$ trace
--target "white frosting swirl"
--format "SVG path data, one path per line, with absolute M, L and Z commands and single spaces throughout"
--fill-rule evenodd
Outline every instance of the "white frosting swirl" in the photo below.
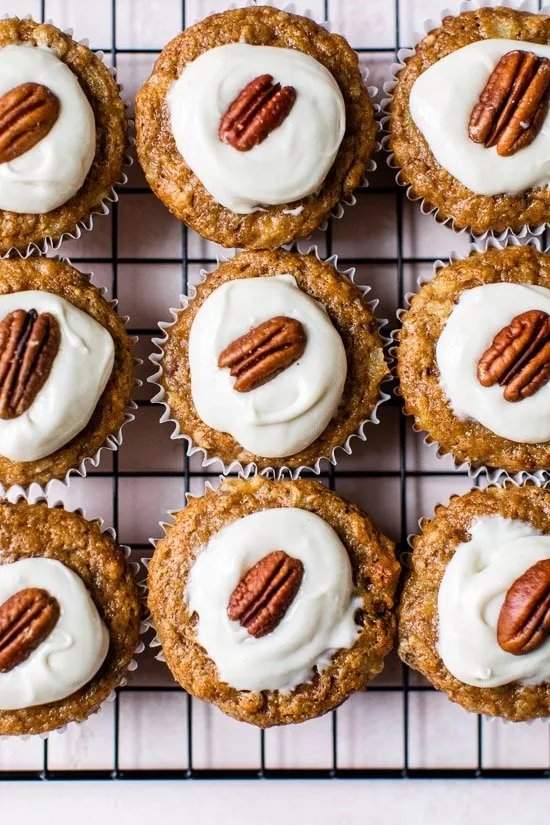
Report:
M 517 402 L 507 402 L 503 396 L 503 388 L 497 384 L 488 388 L 481 385 L 476 376 L 478 362 L 497 334 L 519 314 L 534 309 L 542 310 L 550 314 L 550 290 L 539 286 L 505 283 L 496 283 L 475 287 L 462 292 L 437 342 L 436 357 L 440 375 L 440 384 L 455 414 L 462 419 L 476 420 L 497 435 L 519 443 L 544 443 L 550 441 L 550 383 L 540 388 L 534 395 Z
M 458 545 L 445 571 L 438 594 L 439 632 L 437 649 L 446 668 L 460 681 L 476 687 L 495 687 L 513 682 L 538 683 L 550 680 L 550 637 L 537 648 L 526 655 L 513 655 L 503 650 L 497 642 L 496 630 L 500 611 L 507 592 L 513 583 L 538 561 L 550 558 L 550 536 L 542 534 L 530 524 L 497 516 L 487 516 L 474 520 L 469 530 L 472 539 Z
M 345 103 L 335 78 L 323 65 L 305 53 L 294 49 L 232 43 L 210 49 L 188 64 L 170 89 L 167 97 L 173 135 L 180 154 L 214 199 L 223 206 L 238 214 L 249 214 L 261 206 L 291 203 L 316 192 L 321 186 L 337 155 L 346 127 Z M 262 74 L 271 74 L 276 82 L 295 87 L 297 94 L 293 108 L 282 124 L 261 143 L 249 151 L 241 152 L 220 140 L 218 134 L 220 122 L 231 104 L 247 84 Z
M 217 667 L 220 679 L 238 690 L 275 690 L 288 691 L 311 678 L 314 665 L 320 672 L 328 665 L 335 650 L 352 647 L 359 631 L 354 619 L 355 611 L 362 606 L 362 599 L 353 596 L 352 572 L 348 554 L 332 527 L 316 514 L 297 508 L 279 508 L 260 511 L 240 519 L 219 531 L 200 551 L 191 569 L 186 594 L 189 611 L 198 614 L 197 639 Z M 304 573 L 300 589 L 279 625 L 269 634 L 256 639 L 238 622 L 229 620 L 227 612 L 230 596 L 251 567 L 270 553 L 281 549 L 304 564 Z
M 13 461 L 34 461 L 51 454 L 67 443 L 85 427 L 92 415 L 112 372 L 114 361 L 114 342 L 109 332 L 92 317 L 61 297 L 47 292 L 32 290 L 0 295 L 0 321 L 13 311 L 19 309 L 35 309 L 38 313 L 49 312 L 59 321 L 61 336 L 59 349 L 48 378 L 27 411 L 15 419 L 0 420 L 0 455 Z
M 91 107 L 75 75 L 54 53 L 45 48 L 16 44 L 0 48 L 0 97 L 23 83 L 39 83 L 49 88 L 59 98 L 60 108 L 58 119 L 48 134 L 29 151 L 9 162 L 0 164 L 0 209 L 21 213 L 39 214 L 48 212 L 67 202 L 82 186 L 93 162 L 96 144 L 95 118 Z
M 535 140 L 528 146 L 508 157 L 499 156 L 495 146 L 489 149 L 471 140 L 468 134 L 468 126 L 473 108 L 477 103 L 491 73 L 502 56 L 512 50 L 528 51 L 550 59 L 550 46 L 502 38 L 479 40 L 450 53 L 433 64 L 417 78 L 410 92 L 410 111 L 415 124 L 422 133 L 438 163 L 471 191 L 479 195 L 493 196 L 501 193 L 518 194 L 535 187 L 546 187 L 550 181 L 550 110 Z
M 109 634 L 101 619 L 89 593 L 82 580 L 68 567 L 56 560 L 47 558 L 27 558 L 8 564 L 0 565 L 0 605 L 21 590 L 28 588 L 42 588 L 58 600 L 60 608 L 60 617 L 52 632 L 31 654 L 25 661 L 6 673 L 0 673 L 0 710 L 13 710 L 30 707 L 60 700 L 74 693 L 92 679 L 102 665 L 109 649 Z
M 325 429 L 338 407 L 347 375 L 347 361 L 343 343 L 323 307 L 300 289 L 291 275 L 280 276 L 237 279 L 224 283 L 209 296 L 197 312 L 191 328 L 189 340 L 189 359 L 193 402 L 200 418 L 209 426 L 218 431 L 230 433 L 245 449 L 259 456 L 282 457 L 293 455 L 311 444 Z M 269 382 L 249 392 L 234 391 L 234 381 L 228 369 L 220 369 L 217 365 L 219 355 L 228 345 L 251 329 L 278 315 L 294 318 L 301 322 L 306 332 L 306 346 L 301 358 Z

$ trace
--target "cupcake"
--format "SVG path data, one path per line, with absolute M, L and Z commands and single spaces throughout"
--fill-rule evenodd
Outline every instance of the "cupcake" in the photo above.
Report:
M 31 505 L 22 500 L 17 503 L 0 502 L 0 734 L 42 734 L 62 727 L 72 721 L 83 721 L 94 713 L 120 682 L 138 644 L 139 628 L 139 602 L 137 588 L 122 550 L 108 533 L 102 533 L 98 522 L 58 508 L 49 508 L 45 502 Z
M 526 225 L 539 226 L 550 220 L 550 175 L 547 160 L 550 149 L 550 115 L 547 110 L 550 91 L 550 17 L 501 7 L 483 8 L 444 18 L 441 26 L 427 34 L 398 73 L 389 106 L 389 147 L 393 154 L 393 164 L 400 169 L 398 181 L 409 185 L 412 195 L 423 199 L 428 209 L 435 210 L 439 221 L 452 220 L 456 229 L 469 228 L 475 233 L 519 231 Z
M 427 432 L 429 441 L 438 442 L 440 454 L 452 453 L 457 463 L 468 462 L 475 468 L 482 466 L 501 468 L 512 474 L 522 471 L 532 472 L 550 468 L 550 268 L 550 258 L 532 245 L 489 249 L 484 252 L 473 252 L 464 260 L 456 260 L 439 270 L 431 282 L 423 284 L 402 316 L 402 329 L 398 332 L 397 371 L 406 412 L 414 416 L 416 427 Z
M 9 18 L 0 20 L 0 255 L 13 248 L 23 250 L 33 243 L 44 251 L 46 243 L 61 241 L 64 233 L 78 232 L 82 222 L 98 209 L 105 211 L 104 202 L 113 198 L 112 187 L 121 180 L 127 129 L 125 110 L 115 81 L 106 66 L 90 50 L 50 24 L 40 24 L 28 19 Z
M 34 482 L 44 485 L 53 478 L 63 479 L 71 469 L 83 471 L 84 459 L 94 459 L 102 446 L 115 448 L 120 440 L 119 431 L 126 419 L 125 408 L 129 404 L 134 383 L 132 345 L 122 321 L 100 291 L 83 275 L 67 263 L 43 257 L 0 260 L 0 483 L 6 490 L 12 485 L 27 486 Z
M 274 481 L 256 475 L 250 479 L 224 479 L 216 492 L 209 487 L 202 498 L 190 498 L 185 509 L 179 512 L 156 547 L 149 566 L 149 606 L 166 662 L 177 681 L 191 694 L 218 706 L 225 714 L 262 727 L 301 722 L 334 709 L 382 670 L 384 657 L 392 647 L 394 634 L 394 594 L 399 570 L 392 542 L 380 533 L 365 514 L 316 481 Z
M 550 716 L 550 491 L 533 486 L 518 487 L 475 489 L 462 496 L 454 496 L 447 506 L 437 506 L 433 519 L 421 521 L 421 535 L 413 537 L 409 571 L 400 602 L 398 626 L 399 654 L 405 663 L 421 673 L 450 699 L 470 711 L 517 721 Z
M 334 450 L 359 430 L 368 418 L 372 418 L 380 397 L 379 384 L 388 374 L 377 324 L 359 288 L 327 262 L 320 261 L 317 257 L 281 251 L 249 251 L 223 263 L 196 288 L 196 295 L 170 325 L 162 325 L 166 336 L 156 342 L 163 352 L 153 358 L 161 367 L 152 380 L 162 388 L 155 400 L 167 406 L 164 418 L 176 423 L 175 435 L 190 438 L 192 451 L 202 447 L 209 462 L 217 458 L 227 466 L 237 461 L 242 467 L 253 463 L 259 468 L 297 468 L 314 464 L 322 457 L 333 459 Z
M 360 183 L 376 145 L 374 110 L 360 72 L 357 55 L 342 37 L 330 33 L 312 20 L 265 6 L 250 6 L 213 15 L 183 32 L 165 47 L 136 100 L 137 154 L 152 190 L 174 215 L 204 237 L 226 247 L 275 248 L 309 234 L 323 223 L 337 204 L 348 197 Z

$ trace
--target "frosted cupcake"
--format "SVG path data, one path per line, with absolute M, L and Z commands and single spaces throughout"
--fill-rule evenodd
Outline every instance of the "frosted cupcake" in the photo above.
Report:
M 539 226 L 550 219 L 549 173 L 547 161 L 550 144 L 550 43 L 548 35 L 550 17 L 507 8 L 481 8 L 444 18 L 442 25 L 426 35 L 398 73 L 390 102 L 389 147 L 393 153 L 393 164 L 400 169 L 398 181 L 410 185 L 412 194 L 423 199 L 427 208 L 434 209 L 439 220 L 451 219 L 456 229 L 469 228 L 475 233 L 502 232 L 510 228 L 516 233 L 526 225 Z
M 103 202 L 113 198 L 113 186 L 121 180 L 127 129 L 125 110 L 116 82 L 103 62 L 89 49 L 49 24 L 40 24 L 28 19 L 9 18 L 0 21 L 0 255 L 13 247 L 23 250 L 31 243 L 44 249 L 44 242 L 58 242 L 65 233 L 77 233 L 94 211 L 106 211 Z
M 421 672 L 437 688 L 468 710 L 518 721 L 550 716 L 550 491 L 532 486 L 473 490 L 465 495 L 453 497 L 448 506 L 437 506 L 433 519 L 421 521 L 421 535 L 413 537 L 409 571 L 399 606 L 399 655 L 411 667 Z
M 321 225 L 338 203 L 346 199 L 360 183 L 375 147 L 376 126 L 373 107 L 363 81 L 356 54 L 342 37 L 330 33 L 312 20 L 267 6 L 249 6 L 213 15 L 183 32 L 166 46 L 136 99 L 137 154 L 151 188 L 172 213 L 204 237 L 226 247 L 275 248 L 309 234 Z
M 102 533 L 99 523 L 57 507 L 49 508 L 45 502 L 33 505 L 20 501 L 14 504 L 2 500 L 0 511 L 0 734 L 42 734 L 62 727 L 71 721 L 82 721 L 95 712 L 120 682 L 138 645 L 140 608 L 137 588 L 123 551 L 108 533 Z
M 417 428 L 427 431 L 429 440 L 438 444 L 440 453 L 452 453 L 457 463 L 468 462 L 474 467 L 502 468 L 509 473 L 532 472 L 550 468 L 550 304 L 550 258 L 528 244 L 472 253 L 467 259 L 454 261 L 443 268 L 410 299 L 410 307 L 402 316 L 402 329 L 398 332 L 397 371 L 406 412 L 414 416 Z
M 208 460 L 220 459 L 226 467 L 236 462 L 243 467 L 254 464 L 259 468 L 297 468 L 315 464 L 322 458 L 334 459 L 334 451 L 375 417 L 375 409 L 382 397 L 379 384 L 389 374 L 377 323 L 359 288 L 329 262 L 320 261 L 316 256 L 277 251 L 245 252 L 222 264 L 197 287 L 196 294 L 172 324 L 162 325 L 166 336 L 157 342 L 163 352 L 153 358 L 160 368 L 152 380 L 162 388 L 154 400 L 167 406 L 163 419 L 176 423 L 176 435 L 189 437 L 193 449 L 202 448 Z

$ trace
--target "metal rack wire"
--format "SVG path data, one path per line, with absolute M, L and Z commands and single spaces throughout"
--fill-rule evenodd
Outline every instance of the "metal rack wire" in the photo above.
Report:
M 214 779 L 319 778 L 323 779 L 442 778 L 550 778 L 550 768 L 516 769 L 485 768 L 483 762 L 483 729 L 481 717 L 477 721 L 476 762 L 469 768 L 419 768 L 410 766 L 409 702 L 411 693 L 434 690 L 430 687 L 410 684 L 409 671 L 403 666 L 403 681 L 401 686 L 371 686 L 370 691 L 401 694 L 403 706 L 403 760 L 400 766 L 388 768 L 349 768 L 340 766 L 338 750 L 338 710 L 331 714 L 331 765 L 321 769 L 287 769 L 269 768 L 266 762 L 265 733 L 258 732 L 258 761 L 256 767 L 248 769 L 207 769 L 194 766 L 194 743 L 191 696 L 186 699 L 187 737 L 185 748 L 187 766 L 180 769 L 125 769 L 120 766 L 121 698 L 128 693 L 145 692 L 153 697 L 161 693 L 182 693 L 177 686 L 129 686 L 118 688 L 115 699 L 112 768 L 104 770 L 53 770 L 49 764 L 48 740 L 43 741 L 42 769 L 34 771 L 16 771 L 0 770 L 0 780 L 41 780 Z M 462 475 L 454 471 L 416 471 L 407 467 L 406 430 L 409 425 L 404 416 L 400 416 L 399 427 L 399 470 L 370 471 L 330 469 L 320 474 L 333 490 L 338 476 L 361 479 L 388 477 L 398 478 L 400 505 L 400 550 L 405 551 L 407 547 L 407 487 L 409 479 L 417 477 L 437 477 Z M 393 265 L 397 269 L 399 306 L 404 304 L 404 267 L 409 264 L 432 264 L 433 258 L 405 256 L 403 235 L 404 205 L 404 191 L 394 186 L 361 188 L 357 194 L 357 198 L 368 198 L 374 195 L 395 195 L 396 257 L 380 258 L 356 257 L 352 259 L 340 258 L 341 263 L 352 265 L 377 263 Z M 186 494 L 193 476 L 218 476 L 217 472 L 191 470 L 187 456 L 180 471 L 161 471 L 153 469 L 138 473 L 120 470 L 118 456 L 114 453 L 112 471 L 98 471 L 93 477 L 109 477 L 112 487 L 113 526 L 119 531 L 119 479 L 127 477 L 165 478 L 172 477 L 180 478 Z M 112 298 L 118 297 L 118 267 L 122 264 L 134 265 L 146 262 L 142 258 L 120 257 L 118 253 L 118 204 L 114 203 L 110 217 L 112 233 L 110 256 L 101 258 L 94 256 L 93 261 L 111 266 Z M 187 292 L 190 265 L 214 264 L 213 259 L 193 257 L 189 254 L 188 230 L 182 225 L 182 258 L 156 258 L 147 260 L 157 264 L 181 264 L 181 285 L 183 293 Z M 111 54 L 113 67 L 117 67 L 117 57 L 122 54 L 158 55 L 159 50 L 150 48 L 119 48 L 117 44 L 116 0 L 111 0 L 111 42 L 102 49 Z M 356 50 L 361 53 L 393 55 L 401 46 L 400 17 L 400 0 L 386 0 L 395 16 L 395 47 L 360 47 Z M 126 186 L 121 193 L 121 198 L 127 199 L 148 193 L 148 188 Z M 130 332 L 139 336 L 156 335 L 157 329 L 133 327 Z M 333 253 L 332 226 L 330 222 L 326 232 L 327 256 Z M 132 550 L 138 559 L 150 545 L 134 544 Z M 181 27 L 186 27 L 186 2 L 181 0 Z M 47 19 L 47 0 L 40 0 L 41 20 Z M 331 19 L 331 0 L 324 0 L 325 18 Z M 85 263 L 91 259 L 72 257 L 74 264 Z M 149 401 L 140 401 L 138 405 L 147 406 Z M 392 399 L 389 404 L 398 405 L 397 399 Z

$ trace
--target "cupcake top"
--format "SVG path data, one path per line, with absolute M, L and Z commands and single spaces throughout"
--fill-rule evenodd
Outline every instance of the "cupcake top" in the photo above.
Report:
M 536 444 L 550 442 L 550 421 L 548 415 L 550 398 L 550 288 L 531 284 L 488 283 L 461 292 L 437 343 L 436 359 L 440 375 L 440 383 L 456 415 L 462 419 L 475 419 L 496 435 L 518 443 Z
M 95 711 L 118 684 L 137 646 L 139 631 L 139 603 L 137 589 L 123 553 L 109 534 L 102 533 L 98 522 L 88 522 L 81 515 L 58 508 L 50 509 L 45 502 L 31 505 L 22 500 L 15 504 L 0 502 L 0 734 L 32 734 L 49 732 L 72 721 L 82 721 Z
M 116 84 L 106 66 L 86 46 L 77 43 L 50 24 L 40 24 L 28 19 L 11 18 L 0 21 L 0 254 L 14 247 L 21 249 L 30 244 L 42 245 L 44 239 L 57 240 L 66 232 L 71 231 L 110 195 L 114 184 L 120 179 L 126 140 L 125 111 Z
M 550 396 L 550 277 L 548 257 L 530 245 L 523 247 L 515 246 L 472 253 L 467 259 L 453 262 L 439 271 L 431 282 L 423 285 L 402 317 L 403 327 L 399 333 L 398 374 L 407 412 L 414 415 L 418 426 L 427 431 L 430 439 L 439 443 L 441 453 L 451 452 L 458 461 L 501 468 L 513 473 L 547 468 L 550 455 L 550 428 L 547 414 Z
M 344 344 L 323 306 L 298 287 L 295 277 L 287 273 L 270 277 L 245 278 L 226 281 L 210 294 L 196 313 L 189 335 L 189 363 L 193 401 L 200 418 L 215 430 L 230 433 L 248 452 L 267 457 L 282 457 L 294 454 L 306 448 L 324 431 L 340 403 L 347 373 L 347 364 Z
M 109 635 L 82 580 L 65 565 L 51 558 L 26 558 L 10 564 L 0 566 L 0 624 L 3 644 L 0 649 L 0 709 L 6 711 L 32 707 L 64 699 L 85 685 L 96 674 L 104 660 L 109 646 Z
M 383 658 L 391 646 L 393 631 L 392 605 L 398 570 L 392 542 L 380 534 L 365 515 L 320 484 L 304 480 L 279 482 L 256 476 L 250 479 L 225 479 L 216 493 L 208 489 L 202 498 L 191 499 L 157 546 L 149 567 L 149 605 L 168 665 L 179 682 L 193 694 L 216 704 L 227 714 L 263 727 L 303 721 L 335 708 L 351 693 L 362 688 L 381 669 Z
M 550 528 L 548 491 L 531 486 L 474 490 L 463 496 L 453 498 L 447 507 L 438 506 L 433 519 L 422 523 L 422 534 L 414 538 L 410 572 L 406 582 L 400 607 L 399 630 L 399 653 L 406 663 L 423 673 L 434 685 L 468 710 L 520 721 L 550 714 Z
M 38 214 L 48 212 L 60 206 L 76 194 L 82 185 L 92 165 L 96 146 L 94 113 L 76 77 L 66 64 L 47 48 L 26 43 L 6 45 L 0 49 L 0 209 L 18 213 Z
M 444 18 L 442 25 L 424 38 L 399 74 L 391 106 L 390 142 L 402 181 L 411 184 L 413 191 L 438 210 L 440 219 L 452 218 L 457 228 L 470 227 L 474 232 L 503 231 L 509 227 L 516 231 L 526 224 L 537 225 L 548 219 L 549 207 L 546 191 L 550 180 L 546 160 L 550 146 L 550 43 L 548 37 L 548 17 L 504 8 L 484 8 Z
M 125 418 L 124 408 L 129 401 L 133 381 L 131 346 L 122 321 L 89 280 L 66 263 L 44 258 L 0 261 L 0 480 L 6 488 L 15 483 L 26 485 L 35 480 L 43 484 L 51 478 L 62 477 L 88 457 L 93 457 L 109 435 L 116 435 Z
M 345 132 L 346 118 L 344 98 L 332 74 L 314 58 L 295 49 L 256 45 L 240 42 L 215 47 L 205 52 L 186 66 L 169 90 L 167 98 L 174 138 L 180 154 L 216 202 L 236 213 L 248 214 L 267 206 L 290 204 L 314 193 L 320 188 L 335 159 Z
M 152 189 L 171 211 L 203 236 L 229 247 L 261 248 L 276 247 L 309 234 L 327 217 L 333 207 L 359 184 L 375 145 L 375 126 L 372 106 L 362 82 L 357 56 L 344 40 L 310 20 L 268 6 L 235 9 L 214 15 L 187 29 L 166 46 L 136 100 L 137 147 L 140 161 Z
M 413 120 L 422 133 L 437 161 L 466 187 L 477 195 L 520 194 L 530 189 L 546 187 L 550 181 L 546 160 L 550 146 L 550 117 L 547 104 L 550 91 L 550 46 L 502 38 L 490 38 L 475 42 L 454 51 L 437 61 L 418 77 L 411 90 L 410 109 Z
M 156 399 L 166 402 L 183 435 L 189 435 L 195 444 L 229 465 L 233 461 L 269 466 L 299 466 L 328 456 L 371 416 L 378 399 L 380 382 L 387 373 L 375 320 L 363 300 L 360 290 L 330 265 L 313 257 L 278 251 L 243 253 L 224 263 L 197 287 L 197 295 L 166 331 L 166 340 L 158 342 L 164 351 L 158 380 L 164 392 Z
M 66 444 L 86 426 L 111 375 L 114 362 L 114 342 L 109 332 L 91 317 L 58 295 L 39 290 L 26 290 L 0 296 L 0 453 L 11 461 L 35 461 L 54 452 Z
M 218 531 L 199 552 L 189 574 L 186 596 L 189 611 L 197 615 L 196 633 L 198 641 L 216 665 L 221 680 L 238 690 L 279 690 L 286 692 L 311 679 L 314 667 L 320 673 L 330 662 L 327 651 L 352 647 L 361 628 L 355 623 L 355 613 L 364 605 L 361 598 L 352 596 L 353 586 L 351 565 L 345 548 L 332 527 L 316 514 L 298 508 L 282 507 L 263 510 L 243 517 Z M 273 609 L 265 603 L 269 593 L 273 593 Z

